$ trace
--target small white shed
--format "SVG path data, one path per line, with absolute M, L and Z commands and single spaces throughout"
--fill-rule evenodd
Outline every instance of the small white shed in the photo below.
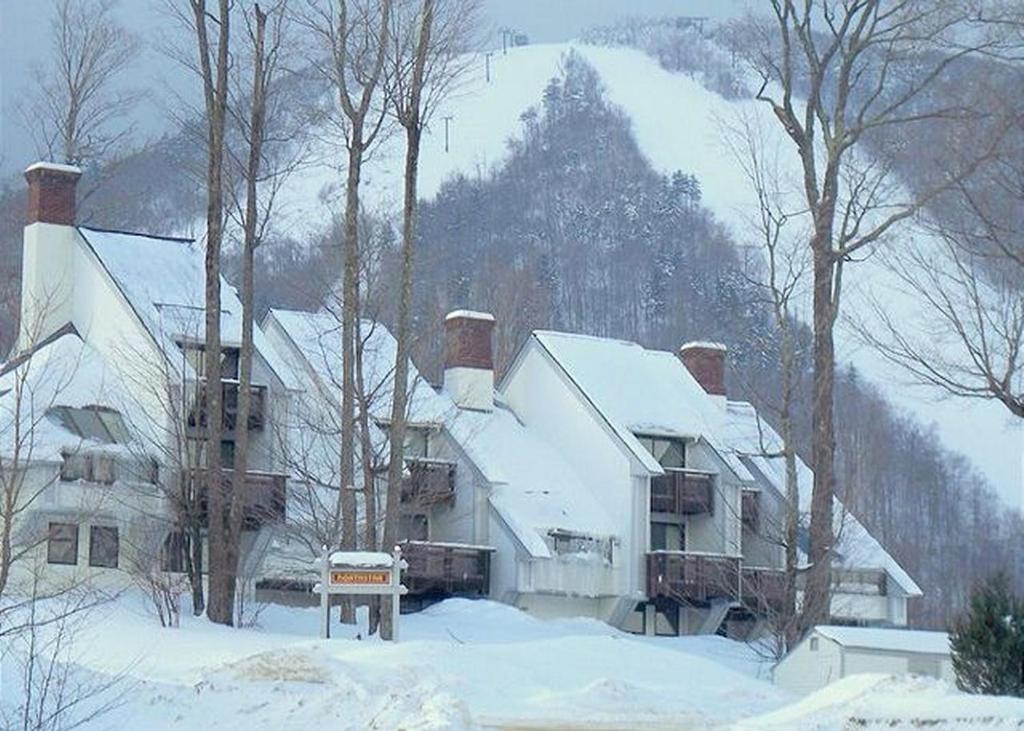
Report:
M 774 667 L 773 678 L 776 684 L 791 691 L 803 694 L 808 693 L 846 676 L 858 673 L 916 674 L 929 676 L 955 682 L 950 651 L 948 634 L 944 632 L 820 625 L 816 627 L 785 657 Z

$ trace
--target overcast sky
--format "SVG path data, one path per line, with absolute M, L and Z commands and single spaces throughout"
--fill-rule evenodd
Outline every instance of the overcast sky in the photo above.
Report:
M 48 28 L 56 0 L 0 0 L 0 176 L 21 170 L 33 161 L 35 154 L 18 108 L 28 86 L 32 66 L 44 59 L 49 47 Z M 484 0 L 488 24 L 494 29 L 508 26 L 527 34 L 532 42 L 551 42 L 572 39 L 588 26 L 607 23 L 626 15 L 696 15 L 720 18 L 733 12 L 740 6 L 740 0 Z M 167 86 L 179 91 L 188 91 L 188 81 L 179 69 L 156 50 L 171 25 L 162 8 L 166 0 L 120 0 L 115 10 L 123 23 L 141 36 L 146 49 L 125 82 L 134 87 L 153 90 L 153 98 L 137 110 L 140 136 L 158 135 L 165 127 L 165 113 L 162 106 L 168 98 Z M 501 43 L 496 34 L 491 44 Z

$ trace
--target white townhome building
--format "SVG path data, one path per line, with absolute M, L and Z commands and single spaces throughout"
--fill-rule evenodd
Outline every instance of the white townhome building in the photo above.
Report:
M 75 224 L 75 187 L 81 171 L 69 166 L 39 163 L 28 168 L 29 202 L 24 238 L 20 333 L 16 348 L 0 373 L 0 425 L 4 486 L 17 496 L 16 568 L 21 581 L 40 576 L 46 582 L 89 581 L 95 584 L 124 585 L 127 571 L 148 569 L 153 562 L 170 571 L 181 571 L 190 537 L 203 541 L 203 514 L 183 526 L 179 508 L 183 493 L 190 493 L 201 511 L 206 488 L 199 473 L 205 406 L 203 378 L 204 302 L 203 251 L 192 241 L 84 227 Z M 265 525 L 284 520 L 285 477 L 268 425 L 285 414 L 294 384 L 257 329 L 253 372 L 252 453 L 246 487 L 245 548 L 259 544 Z M 232 463 L 242 307 L 232 288 L 222 281 L 222 367 L 225 434 L 221 449 L 228 469 Z
M 409 489 L 403 489 L 403 538 L 411 555 L 458 551 L 468 556 L 461 569 L 439 581 L 421 575 L 426 564 L 414 561 L 412 585 L 437 589 L 433 594 L 486 594 L 541 616 L 590 615 L 634 631 L 671 634 L 728 630 L 741 635 L 756 630 L 758 619 L 782 602 L 782 485 L 777 462 L 760 445 L 778 437 L 764 424 L 758 441 L 750 442 L 750 405 L 727 402 L 724 387 L 724 348 L 703 342 L 685 346 L 680 357 L 622 341 L 550 332 L 533 333 L 496 389 L 491 350 L 492 316 L 459 310 L 445 319 L 446 357 L 443 386 L 433 389 L 410 364 L 410 420 L 413 435 L 406 447 Z M 844 526 L 834 618 L 855 623 L 906 624 L 906 598 L 920 593 L 912 581 L 852 516 L 838 508 Z M 270 339 L 292 366 L 336 422 L 340 361 L 337 354 L 338 317 L 326 311 L 315 314 L 274 310 L 263 325 Z M 383 426 L 389 414 L 394 341 L 382 325 L 364 322 L 363 368 L 373 425 Z M 428 475 L 439 468 L 446 477 L 446 499 L 424 503 L 411 498 Z M 809 490 L 808 469 L 801 462 L 801 490 Z M 374 441 L 383 444 L 385 431 L 374 428 Z M 475 569 L 487 563 L 486 585 Z

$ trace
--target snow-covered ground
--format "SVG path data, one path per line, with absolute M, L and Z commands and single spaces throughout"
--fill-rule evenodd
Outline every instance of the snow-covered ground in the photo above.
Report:
M 121 697 L 115 709 L 84 726 L 89 729 L 309 729 L 355 730 L 584 729 L 792 728 L 797 729 L 838 729 L 860 717 L 883 725 L 938 720 L 937 728 L 971 728 L 983 719 L 994 719 L 994 728 L 1015 728 L 1024 723 L 1024 700 L 967 697 L 929 680 L 874 677 L 844 681 L 801 701 L 765 681 L 768 665 L 747 645 L 716 637 L 650 638 L 630 636 L 591 619 L 538 620 L 510 607 L 489 601 L 450 600 L 403 619 L 401 644 L 351 639 L 360 629 L 335 625 L 335 639 L 316 639 L 317 609 L 266 608 L 256 629 L 229 629 L 188 617 L 180 629 L 161 629 L 136 597 L 125 597 L 94 612 L 75 634 L 70 655 L 80 667 L 75 681 L 124 674 L 113 692 Z M 2 698 L 9 704 L 19 687 L 11 656 L 4 657 Z
M 481 176 L 506 159 L 508 139 L 521 133 L 521 113 L 540 102 L 545 84 L 558 73 L 562 55 L 574 48 L 599 72 L 610 101 L 622 108 L 631 120 L 638 143 L 655 169 L 668 173 L 679 169 L 698 176 L 706 205 L 740 238 L 753 210 L 755 196 L 723 133 L 742 115 L 764 121 L 769 142 L 785 150 L 789 144 L 765 105 L 752 101 L 730 101 L 703 87 L 696 79 L 661 68 L 655 60 L 636 50 L 571 44 L 537 45 L 510 49 L 507 55 L 494 54 L 491 59 L 491 83 L 486 81 L 482 56 L 454 96 L 438 108 L 423 140 L 419 187 L 421 196 L 431 198 L 451 175 Z M 938 400 L 934 392 L 907 386 L 905 375 L 860 343 L 849 330 L 839 330 L 839 354 L 882 388 L 893 402 L 928 423 L 935 423 L 945 444 L 968 455 L 986 474 L 1007 503 L 1024 507 L 1024 431 L 998 404 L 954 399 Z M 290 212 L 290 227 L 323 222 L 328 201 L 337 197 L 338 172 L 324 165 L 304 172 L 288 183 L 280 210 Z M 912 317 L 919 298 L 901 291 L 879 255 L 846 270 L 846 311 L 867 310 L 864 298 L 885 292 L 886 303 Z M 365 198 L 371 207 L 389 209 L 401 195 L 402 141 L 393 137 L 376 153 L 365 174 Z M 449 151 L 444 151 L 444 116 L 450 116 Z

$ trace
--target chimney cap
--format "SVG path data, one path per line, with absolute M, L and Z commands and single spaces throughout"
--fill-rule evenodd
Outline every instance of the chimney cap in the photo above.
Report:
M 50 162 L 46 161 L 39 161 L 27 167 L 24 172 L 26 174 L 36 170 L 46 170 L 78 176 L 82 174 L 81 168 L 77 166 Z
M 708 341 L 690 341 L 680 346 L 680 352 L 697 349 L 722 351 L 726 353 L 728 349 L 726 345 L 718 342 Z
M 445 317 L 445 322 L 456 319 L 468 319 L 495 322 L 494 316 L 489 313 L 464 309 L 450 311 Z

